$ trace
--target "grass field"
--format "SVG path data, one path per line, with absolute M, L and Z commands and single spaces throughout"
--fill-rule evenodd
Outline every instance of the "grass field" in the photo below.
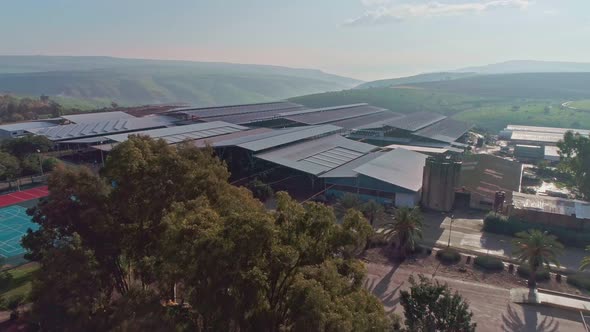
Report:
M 569 107 L 580 110 L 590 111 L 590 99 L 583 99 L 585 100 L 581 100 L 573 101 L 569 103 L 568 104 Z
M 13 278 L 12 282 L 6 287 L 0 289 L 0 297 L 7 299 L 13 296 L 17 295 L 21 295 L 27 298 L 31 290 L 31 282 L 33 273 L 39 269 L 39 265 L 35 263 L 29 263 L 13 269 L 9 271 Z

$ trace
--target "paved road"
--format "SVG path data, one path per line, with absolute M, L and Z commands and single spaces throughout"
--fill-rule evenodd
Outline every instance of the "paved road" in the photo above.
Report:
M 510 302 L 510 290 L 484 284 L 467 282 L 443 277 L 436 277 L 439 281 L 447 283 L 451 288 L 458 291 L 467 300 L 474 315 L 473 319 L 478 324 L 477 331 L 536 331 L 555 332 L 559 331 L 578 332 L 585 332 L 578 313 L 547 307 L 515 304 Z M 388 312 L 396 312 L 403 316 L 403 309 L 399 303 L 399 292 L 410 287 L 407 279 L 413 272 L 409 267 L 401 267 L 397 268 L 393 266 L 374 263 L 367 263 L 368 274 L 365 286 L 381 299 Z
M 483 233 L 481 230 L 483 226 L 483 213 L 472 212 L 456 215 L 452 226 L 451 241 L 451 246 L 477 252 L 509 258 L 512 252 L 511 237 L 504 236 L 491 233 Z M 425 213 L 423 234 L 425 243 L 432 245 L 435 243 L 439 245 L 447 245 L 449 238 L 450 228 L 450 217 L 441 214 L 433 213 Z M 588 253 L 583 250 L 575 248 L 567 248 L 559 258 L 561 266 L 570 270 L 577 271 L 581 260 Z

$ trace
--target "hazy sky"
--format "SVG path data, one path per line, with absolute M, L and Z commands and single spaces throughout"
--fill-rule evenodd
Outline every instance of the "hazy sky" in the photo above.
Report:
M 97 55 L 268 64 L 322 69 L 329 72 L 367 80 L 518 59 L 574 61 L 590 61 L 590 0 L 280 0 L 0 0 L 0 54 Z

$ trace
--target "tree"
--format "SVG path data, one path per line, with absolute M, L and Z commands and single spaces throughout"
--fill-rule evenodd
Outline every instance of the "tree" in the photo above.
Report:
M 363 204 L 358 195 L 350 193 L 344 193 L 338 200 L 335 206 L 335 210 L 336 214 L 339 218 L 343 217 L 349 209 L 353 209 L 361 211 Z
M 8 181 L 12 181 L 17 178 L 22 173 L 20 166 L 19 160 L 15 157 L 5 152 L 0 151 L 0 180 Z
M 578 188 L 582 194 L 586 199 L 590 199 L 590 138 L 571 131 L 568 131 L 564 136 L 563 140 L 557 143 L 561 160 L 560 167 L 573 175 Z
M 529 266 L 530 270 L 530 276 L 528 282 L 529 287 L 536 288 L 536 277 L 537 273 L 540 268 L 545 268 L 549 269 L 551 263 L 560 266 L 557 257 L 563 249 L 563 245 L 558 242 L 555 236 L 546 233 L 539 230 L 533 229 L 525 232 L 520 232 L 516 234 L 517 239 L 513 240 L 513 244 L 514 248 L 513 253 L 518 261 Z
M 368 219 L 371 226 L 374 226 L 376 222 L 381 223 L 386 217 L 383 205 L 378 203 L 373 200 L 369 200 L 369 201 L 362 205 L 361 210 L 364 216 Z
M 579 269 L 581 270 L 584 270 L 588 268 L 590 265 L 590 256 L 586 256 L 582 259 L 581 264 Z M 590 246 L 587 246 L 586 249 L 586 251 L 590 251 Z
M 354 258 L 354 251 L 363 246 L 370 227 L 360 213 L 351 211 L 342 225 L 338 224 L 331 208 L 319 203 L 300 204 L 285 193 L 277 193 L 277 209 L 271 213 L 246 189 L 228 184 L 229 174 L 224 164 L 207 149 L 197 149 L 188 145 L 173 147 L 146 137 L 131 136 L 129 140 L 113 149 L 101 174 L 97 175 L 86 169 L 66 169 L 60 166 L 49 176 L 50 196 L 31 212 L 40 229 L 27 232 L 22 245 L 29 250 L 27 257 L 39 261 L 42 267 L 33 282 L 33 312 L 44 330 L 91 330 L 130 329 L 151 326 L 167 330 L 239 331 L 244 330 L 276 331 L 290 329 L 333 330 L 386 330 L 390 323 L 380 302 L 362 287 L 365 272 L 362 263 Z M 158 303 L 175 297 L 179 302 L 187 301 L 191 306 L 172 305 L 164 308 Z
M 469 306 L 456 291 L 453 295 L 447 284 L 441 284 L 437 281 L 432 281 L 422 275 L 419 275 L 419 281 L 415 280 L 414 276 L 410 276 L 409 281 L 411 286 L 409 291 L 404 290 L 400 292 L 400 302 L 404 309 L 405 321 L 405 325 L 409 331 L 435 331 L 454 332 L 475 331 L 476 323 L 471 322 L 473 313 L 469 311 Z
M 43 153 L 49 151 L 53 147 L 53 143 L 44 136 L 36 135 L 34 136 L 26 136 L 18 138 L 8 139 L 2 142 L 2 149 L 12 155 L 20 159 L 24 158 L 28 155 L 35 154 L 39 151 Z
M 391 241 L 396 240 L 398 245 L 397 248 L 402 258 L 403 258 L 410 252 L 414 250 L 419 239 L 422 239 L 422 216 L 419 207 L 410 208 L 406 207 L 396 209 L 393 222 L 386 224 L 383 232 L 387 239 Z

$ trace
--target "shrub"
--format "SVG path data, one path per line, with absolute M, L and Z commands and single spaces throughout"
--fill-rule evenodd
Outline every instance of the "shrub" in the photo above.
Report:
M 508 269 L 509 273 L 513 273 L 514 271 L 514 264 L 510 263 L 512 264 L 509 264 Z
M 530 277 L 531 273 L 530 268 L 526 265 L 520 265 L 517 269 L 517 274 L 521 277 L 527 279 Z M 536 280 L 539 281 L 548 281 L 550 278 L 550 272 L 545 269 L 541 269 L 537 271 L 536 276 Z
M 461 255 L 460 254 L 457 250 L 450 248 L 444 248 L 446 249 L 439 250 L 436 254 L 437 259 L 438 259 L 442 262 L 448 264 L 454 264 L 458 263 L 461 259 Z
M 271 187 L 263 182 L 257 179 L 255 179 L 255 180 L 249 183 L 248 182 L 247 188 L 252 192 L 254 197 L 264 202 L 265 201 L 271 197 L 272 197 L 274 193 Z
M 566 243 L 570 246 L 585 248 L 588 243 L 590 243 L 590 232 L 573 230 L 561 227 L 550 226 L 527 222 L 514 218 L 510 218 L 494 212 L 490 212 L 485 216 L 483 230 L 487 232 L 512 236 L 519 232 L 526 231 L 530 229 L 538 229 L 542 231 L 546 231 L 551 234 L 556 236 L 561 243 Z
M 383 247 L 387 245 L 389 243 L 385 236 L 381 233 L 373 232 L 367 239 L 367 248 Z
M 487 256 L 477 256 L 474 261 L 474 265 L 478 267 L 487 271 L 491 271 L 495 272 L 498 271 L 503 271 L 504 267 L 504 266 L 503 262 L 499 259 L 495 257 Z
M 575 274 L 569 275 L 567 279 L 567 283 L 573 286 L 583 290 L 590 291 L 590 274 L 584 273 L 577 273 Z

